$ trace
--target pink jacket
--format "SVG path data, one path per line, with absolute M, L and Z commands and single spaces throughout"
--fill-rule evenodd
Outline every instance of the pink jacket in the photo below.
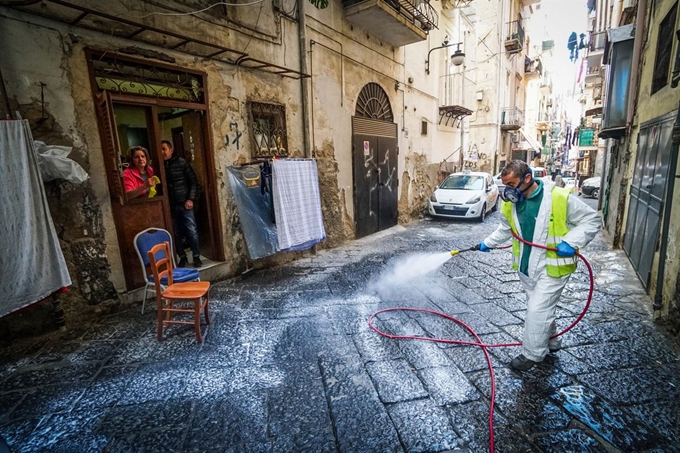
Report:
M 131 167 L 124 170 L 123 175 L 123 179 L 126 192 L 137 188 L 144 185 L 144 180 L 136 168 Z M 146 166 L 146 173 L 150 179 L 154 174 L 153 170 L 150 166 Z M 146 194 L 148 190 L 144 190 L 141 194 Z

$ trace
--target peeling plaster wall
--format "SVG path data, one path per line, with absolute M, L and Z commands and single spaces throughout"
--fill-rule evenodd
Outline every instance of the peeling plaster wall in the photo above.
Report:
M 117 293 L 125 291 L 125 282 L 112 210 L 84 49 L 89 48 L 113 51 L 123 48 L 130 49 L 131 42 L 88 30 L 68 28 L 61 23 L 0 7 L 0 39 L 7 48 L 0 55 L 0 61 L 8 92 L 15 106 L 25 117 L 34 120 L 41 114 L 39 81 L 45 83 L 45 103 L 48 119 L 39 128 L 33 127 L 34 136 L 49 143 L 75 146 L 71 157 L 83 166 L 92 178 L 79 187 L 63 182 L 47 183 L 51 209 L 74 284 L 63 300 L 68 324 L 117 304 Z M 299 81 L 210 61 L 206 61 L 178 52 L 166 52 L 134 42 L 139 54 L 150 53 L 174 60 L 177 66 L 206 72 L 212 141 L 215 160 L 222 231 L 218 233 L 218 240 L 223 240 L 227 262 L 222 271 L 225 277 L 247 267 L 245 246 L 225 171 L 226 166 L 250 161 L 251 142 L 247 101 L 271 102 L 285 105 L 290 157 L 303 157 L 302 143 L 301 90 Z M 282 41 L 290 53 L 281 59 L 292 68 L 298 67 L 296 26 L 286 22 L 289 29 Z M 236 122 L 243 133 L 239 146 L 224 143 L 232 122 Z M 50 306 L 43 304 L 38 317 L 49 327 Z M 41 321 L 22 312 L 23 323 L 35 328 Z M 113 302 L 89 311 L 82 309 L 89 304 L 96 304 L 111 298 Z M 297 254 L 282 254 L 273 260 L 289 260 Z M 330 228 L 329 242 L 336 243 L 338 239 Z
M 80 131 L 87 127 L 82 124 L 74 113 L 81 107 L 76 98 L 78 83 L 73 83 L 73 70 L 68 61 L 74 46 L 70 37 L 55 30 L 0 17 L 0 41 L 5 46 L 0 55 L 0 63 L 13 111 L 18 111 L 30 123 L 34 139 L 56 145 L 73 146 L 70 157 L 91 174 L 97 171 L 96 158 L 92 160 L 92 149 L 88 140 Z M 95 177 L 80 185 L 75 185 L 62 180 L 45 183 L 48 201 L 53 219 L 73 282 L 72 288 L 61 298 L 66 317 L 72 322 L 77 322 L 92 313 L 107 310 L 106 306 L 116 302 L 115 277 L 111 271 L 117 254 L 107 247 L 108 239 L 106 232 L 110 225 L 100 202 L 98 182 Z M 32 309 L 4 318 L 0 323 L 0 329 L 13 336 L 31 333 L 51 325 L 51 306 L 39 303 Z M 44 83 L 45 115 L 41 103 L 40 82 Z M 106 301 L 111 302 L 98 308 L 88 307 Z M 89 113 L 93 116 L 92 102 L 90 98 Z

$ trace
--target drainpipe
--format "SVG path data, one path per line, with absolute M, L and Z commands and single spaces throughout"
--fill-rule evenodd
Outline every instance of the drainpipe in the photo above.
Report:
M 663 217 L 663 227 L 661 236 L 659 264 L 657 276 L 656 289 L 653 306 L 654 311 L 663 309 L 663 286 L 665 270 L 665 263 L 667 255 L 667 247 L 671 216 L 673 204 L 672 199 L 674 192 L 674 186 L 677 172 L 678 156 L 680 141 L 680 107 L 673 129 L 673 136 L 671 152 L 671 160 L 669 168 L 668 181 L 667 180 Z
M 301 77 L 300 81 L 301 83 L 302 101 L 303 139 L 304 157 L 306 158 L 313 154 L 313 150 L 310 150 L 310 118 L 309 109 L 310 91 L 308 82 L 306 77 Z M 306 30 L 306 20 L 305 5 L 308 1 L 301 0 L 297 2 L 298 4 L 298 25 L 300 52 L 300 71 L 303 75 L 308 73 L 308 56 L 306 44 L 307 43 Z
M 635 28 L 634 46 L 632 58 L 631 73 L 628 90 L 627 123 L 627 129 L 630 129 L 635 111 L 635 105 L 637 101 L 637 95 L 639 92 L 639 70 L 641 55 L 641 51 L 644 38 L 644 26 L 647 4 L 647 0 L 639 0 L 637 6 L 637 10 Z

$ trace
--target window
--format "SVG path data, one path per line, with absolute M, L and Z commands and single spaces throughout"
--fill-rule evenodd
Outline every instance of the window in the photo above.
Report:
M 673 33 L 675 26 L 677 7 L 677 2 L 667 14 L 662 21 L 658 30 L 656 54 L 654 66 L 651 94 L 655 93 L 668 84 L 670 64 L 671 60 L 671 54 L 673 43 Z
M 421 135 L 426 136 L 427 134 L 428 124 L 426 120 L 421 120 Z
M 285 106 L 281 105 L 255 102 L 250 102 L 249 106 L 254 142 L 252 155 L 254 158 L 265 157 L 288 157 L 289 153 L 287 141 L 287 136 Z

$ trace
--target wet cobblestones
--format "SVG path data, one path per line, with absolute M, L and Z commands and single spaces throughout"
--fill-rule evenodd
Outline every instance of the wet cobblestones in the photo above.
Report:
M 440 343 L 387 339 L 376 334 L 366 322 L 376 310 L 401 306 L 438 310 L 456 316 L 473 328 L 485 343 L 520 341 L 525 305 L 521 288 L 506 251 L 464 254 L 451 259 L 438 271 L 414 281 L 376 292 L 370 283 L 396 259 L 413 252 L 438 252 L 474 245 L 494 228 L 499 214 L 493 214 L 483 225 L 425 220 L 276 268 L 254 272 L 247 278 L 215 283 L 211 293 L 213 324 L 204 327 L 204 344 L 196 344 L 191 327 L 170 327 L 161 343 L 155 339 L 155 312 L 140 315 L 138 308 L 111 315 L 92 326 L 72 326 L 67 332 L 17 342 L 0 349 L 0 435 L 18 452 L 450 452 L 487 452 L 489 447 L 488 411 L 491 385 L 481 349 Z M 678 349 L 651 321 L 651 304 L 621 251 L 610 251 L 601 237 L 584 252 L 596 271 L 596 290 L 590 311 L 575 329 L 564 336 L 562 349 L 522 376 L 507 369 L 507 362 L 520 352 L 518 348 L 489 348 L 496 375 L 497 390 L 495 420 L 496 452 L 679 452 L 680 368 Z M 436 316 L 413 312 L 387 312 L 375 319 L 375 326 L 390 333 L 472 340 L 464 327 Z M 558 312 L 558 326 L 567 327 L 581 311 L 589 287 L 582 265 L 566 287 Z

